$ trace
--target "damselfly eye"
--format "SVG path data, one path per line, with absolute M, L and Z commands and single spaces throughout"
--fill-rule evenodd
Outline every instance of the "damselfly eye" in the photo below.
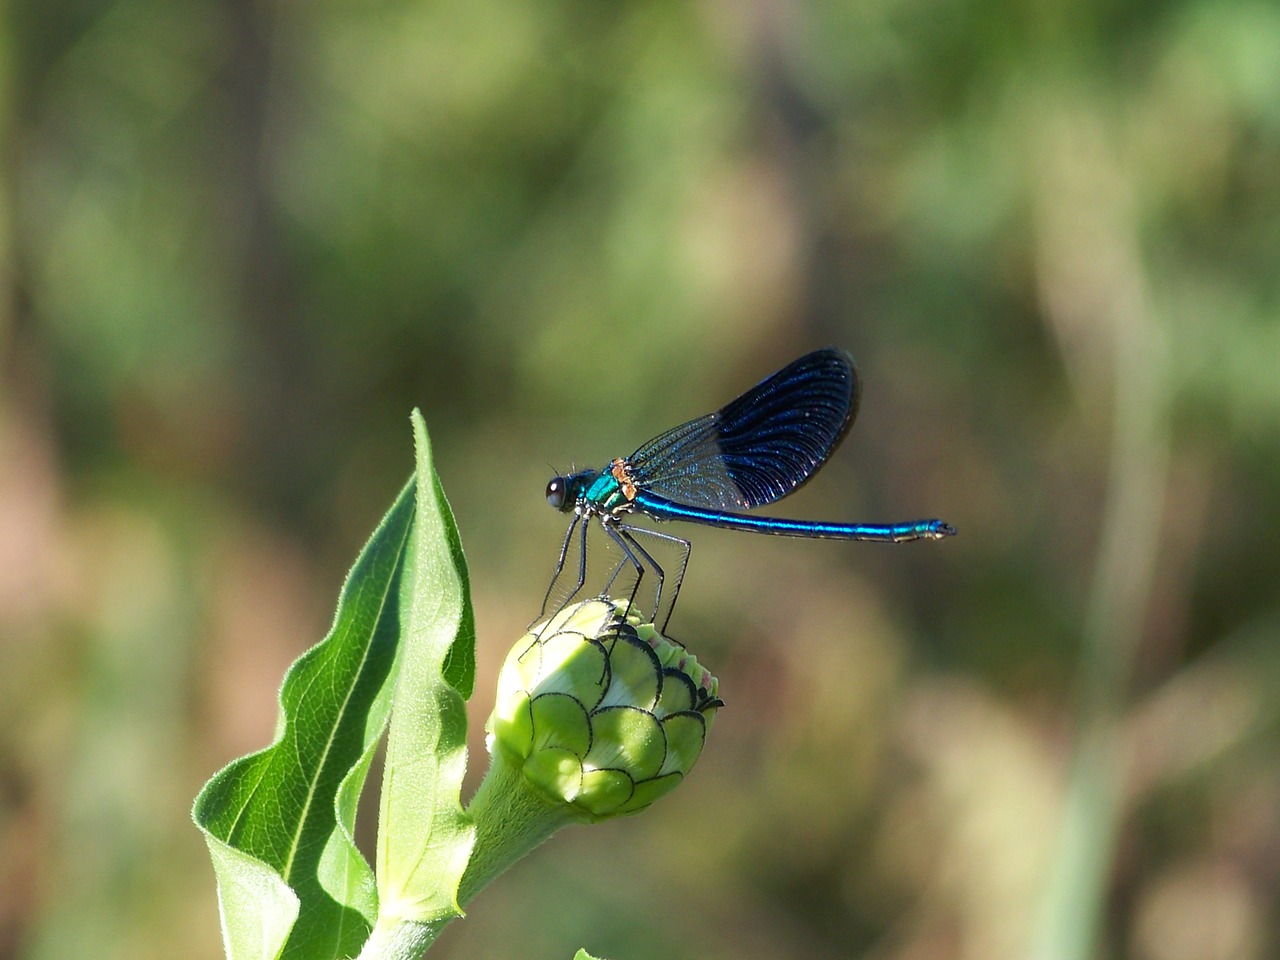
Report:
M 563 508 L 565 502 L 567 487 L 567 483 L 565 477 L 557 476 L 552 479 L 547 485 L 546 490 L 546 498 L 549 505 L 558 510 Z

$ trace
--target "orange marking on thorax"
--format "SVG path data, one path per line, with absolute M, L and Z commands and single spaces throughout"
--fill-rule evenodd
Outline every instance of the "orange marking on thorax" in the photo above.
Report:
M 628 501 L 634 501 L 637 494 L 637 487 L 628 472 L 626 461 L 622 458 L 617 458 L 611 462 L 610 474 L 619 484 L 621 491 Z

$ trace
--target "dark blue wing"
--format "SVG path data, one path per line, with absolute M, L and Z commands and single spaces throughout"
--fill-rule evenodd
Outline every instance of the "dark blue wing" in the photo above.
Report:
M 859 388 L 852 360 L 844 351 L 825 349 L 808 354 L 770 376 L 716 412 L 678 426 L 643 445 L 628 460 L 631 476 L 639 487 L 681 504 L 724 510 L 751 509 L 784 498 L 808 480 L 839 443 L 856 413 Z

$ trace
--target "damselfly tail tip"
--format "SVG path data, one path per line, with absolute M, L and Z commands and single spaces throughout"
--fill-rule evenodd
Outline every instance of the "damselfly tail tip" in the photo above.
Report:
M 931 521 L 931 528 L 928 536 L 933 539 L 941 539 L 956 535 L 957 531 L 955 527 L 947 523 L 940 520 Z

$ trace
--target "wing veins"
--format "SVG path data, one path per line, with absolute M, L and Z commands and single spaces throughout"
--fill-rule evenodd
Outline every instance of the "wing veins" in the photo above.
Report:
M 857 381 L 851 358 L 837 350 L 824 350 L 809 354 L 769 377 L 716 412 L 679 425 L 641 446 L 628 460 L 638 486 L 675 501 L 716 509 L 749 509 L 779 500 L 806 482 L 837 446 L 856 412 Z

